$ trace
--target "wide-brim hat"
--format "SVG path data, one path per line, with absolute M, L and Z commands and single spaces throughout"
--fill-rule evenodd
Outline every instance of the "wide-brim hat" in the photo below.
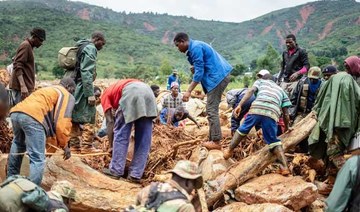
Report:
M 200 172 L 200 170 L 197 164 L 193 162 L 186 160 L 182 160 L 178 161 L 174 168 L 170 171 L 167 173 L 172 173 L 177 175 L 181 177 L 181 178 L 195 180 L 195 188 L 198 189 L 202 187 L 203 185 L 203 178 Z

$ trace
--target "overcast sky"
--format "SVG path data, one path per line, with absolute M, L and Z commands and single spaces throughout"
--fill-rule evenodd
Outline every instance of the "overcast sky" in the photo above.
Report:
M 252 19 L 260 16 L 275 10 L 299 5 L 312 1 L 310 0 L 80 0 L 83 2 L 109 8 L 118 11 L 134 12 L 139 13 L 147 11 L 162 13 L 167 13 L 171 15 L 183 15 L 205 20 L 216 20 L 234 22 L 240 22 Z

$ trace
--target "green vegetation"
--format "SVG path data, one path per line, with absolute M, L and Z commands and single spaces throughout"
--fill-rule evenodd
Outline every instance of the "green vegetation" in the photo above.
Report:
M 178 69 L 184 82 L 189 81 L 191 76 L 185 55 L 177 51 L 172 44 L 172 39 L 176 32 L 183 31 L 188 32 L 193 39 L 202 40 L 210 44 L 233 65 L 234 69 L 231 83 L 240 84 L 251 83 L 252 79 L 243 76 L 245 72 L 250 71 L 254 72 L 264 68 L 268 69 L 273 73 L 278 72 L 280 67 L 281 53 L 285 48 L 283 39 L 288 33 L 293 32 L 297 35 L 299 46 L 306 48 L 312 65 L 324 66 L 334 62 L 338 63 L 340 70 L 344 58 L 350 55 L 360 55 L 360 3 L 353 1 L 317 1 L 294 7 L 275 11 L 250 21 L 239 23 L 228 23 L 216 21 L 205 21 L 183 16 L 175 16 L 154 13 L 128 14 L 82 3 L 64 0 L 27 0 L 17 1 L 0 1 L 0 24 L 3 28 L 0 32 L 0 65 L 6 65 L 11 62 L 10 58 L 14 55 L 17 47 L 28 34 L 32 27 L 41 26 L 47 30 L 47 39 L 40 49 L 35 50 L 38 75 L 42 78 L 53 78 L 61 76 L 61 70 L 57 66 L 57 52 L 61 47 L 74 45 L 74 38 L 88 38 L 94 30 L 100 30 L 104 32 L 107 38 L 107 45 L 99 52 L 97 69 L 99 78 L 113 78 L 136 77 L 150 82 L 163 84 L 168 76 L 174 68 Z

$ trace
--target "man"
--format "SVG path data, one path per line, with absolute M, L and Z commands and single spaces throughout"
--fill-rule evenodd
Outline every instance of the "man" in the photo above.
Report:
M 319 67 L 315 66 L 311 67 L 308 73 L 308 76 L 303 78 L 299 80 L 295 88 L 292 93 L 290 100 L 292 104 L 289 110 L 291 121 L 292 119 L 294 125 L 300 121 L 310 113 L 313 107 L 318 93 L 321 87 L 322 81 L 320 80 L 321 70 Z M 299 145 L 301 151 L 307 153 L 308 151 L 308 144 L 307 140 L 302 140 Z
M 348 149 L 352 153 L 352 157 L 348 159 L 337 175 L 335 183 L 333 188 L 329 196 L 326 200 L 327 207 L 326 211 L 331 212 L 341 212 L 343 211 L 356 212 L 360 211 L 360 149 L 360 134 L 357 134 L 352 141 Z
M 13 65 L 13 71 L 10 82 L 9 86 L 11 90 L 12 99 L 14 104 L 16 104 L 23 100 L 33 92 L 35 87 L 35 64 L 33 48 L 39 48 L 46 39 L 46 33 L 44 29 L 40 28 L 33 28 L 30 33 L 31 37 L 26 39 L 25 41 L 21 43 L 17 50 L 14 60 Z
M 75 100 L 71 94 L 75 89 L 75 82 L 70 78 L 63 78 L 58 86 L 45 87 L 37 90 L 24 100 L 11 109 L 11 119 L 14 136 L 12 143 L 8 161 L 7 176 L 19 175 L 23 157 L 23 153 L 27 152 L 30 160 L 30 170 L 29 179 L 36 184 L 40 185 L 42 180 L 45 163 L 45 147 L 47 142 L 54 146 L 58 146 L 64 149 L 64 159 L 70 158 L 70 150 L 67 146 L 71 127 L 71 113 L 73 109 Z
M 39 186 L 35 184 L 26 178 L 18 175 L 16 175 L 9 178 L 3 182 L 0 186 L 0 211 L 12 212 L 33 211 L 43 211 L 50 212 L 54 211 L 59 212 L 68 212 L 72 201 L 76 200 L 75 199 L 76 192 L 74 189 L 72 184 L 67 181 L 59 181 L 55 182 L 50 191 L 46 192 Z
M 233 137 L 228 149 L 224 151 L 224 158 L 227 159 L 231 157 L 235 148 L 246 136 L 255 125 L 261 125 L 265 142 L 268 144 L 270 152 L 274 153 L 282 163 L 281 174 L 286 175 L 290 173 L 287 164 L 286 157 L 285 157 L 281 142 L 277 137 L 278 128 L 277 123 L 281 114 L 283 114 L 285 125 L 285 131 L 289 130 L 289 120 L 288 107 L 292 105 L 286 94 L 276 83 L 272 81 L 272 75 L 266 73 L 262 78 L 255 81 L 253 87 L 247 91 L 237 107 L 234 111 L 235 115 L 239 116 L 243 106 L 251 97 L 255 93 L 257 93 L 255 101 L 252 104 L 244 123 L 238 129 Z
M 219 115 L 219 105 L 221 101 L 221 97 L 230 80 L 229 75 L 232 70 L 232 66 L 218 53 L 209 45 L 201 41 L 193 40 L 185 33 L 182 32 L 177 34 L 173 40 L 179 51 L 187 55 L 189 63 L 192 65 L 191 70 L 194 75 L 191 83 L 183 96 L 183 101 L 187 102 L 192 92 L 200 82 L 207 97 L 207 102 L 206 107 L 209 125 L 209 142 L 204 142 L 203 146 L 209 149 L 221 149 L 220 141 L 222 137 Z
M 255 99 L 255 95 L 252 95 L 250 99 L 246 102 L 245 103 L 242 108 L 241 113 L 237 117 L 233 112 L 231 119 L 231 135 L 233 136 L 238 128 L 239 128 L 240 124 L 241 121 L 248 112 L 252 103 Z M 239 104 L 242 99 L 245 95 L 248 89 L 246 88 L 242 88 L 244 89 L 234 89 L 227 92 L 226 97 L 228 108 L 232 108 L 234 110 Z M 262 78 L 265 74 L 269 74 L 271 73 L 267 70 L 263 69 L 257 74 L 258 79 Z
M 161 111 L 160 116 L 160 123 L 165 125 L 168 124 L 177 127 L 179 126 L 179 122 L 188 118 L 199 128 L 200 128 L 200 126 L 197 122 L 189 113 L 183 106 L 179 106 L 176 108 L 165 108 Z
M 193 162 L 185 160 L 181 160 L 177 162 L 174 168 L 170 173 L 172 173 L 172 178 L 168 182 L 162 183 L 154 182 L 143 189 L 139 193 L 137 197 L 136 204 L 144 207 L 149 210 L 160 211 L 164 211 L 195 212 L 195 208 L 191 202 L 191 196 L 194 189 L 198 189 L 202 187 L 203 183 L 203 179 L 199 170 L 198 166 Z
M 322 82 L 320 79 L 321 71 L 320 67 L 315 66 L 310 68 L 309 72 L 307 77 L 304 77 L 298 81 L 294 90 L 291 96 L 290 100 L 292 104 L 292 107 L 290 107 L 290 116 L 294 123 L 294 124 L 298 122 L 308 114 L 310 113 L 314 105 L 316 98 L 318 92 L 321 86 Z
M 8 102 L 8 98 L 7 91 L 3 84 L 1 82 L 0 85 L 0 121 L 6 118 L 9 109 Z
M 308 139 L 310 154 L 317 159 L 322 159 L 329 161 L 328 166 L 328 170 L 332 168 L 339 170 L 345 162 L 343 155 L 345 150 L 354 134 L 359 131 L 360 99 L 360 89 L 354 78 L 360 75 L 360 59 L 355 56 L 345 59 L 345 66 L 347 70 L 347 73 L 343 72 L 338 73 L 330 78 L 321 89 L 319 93 L 313 109 L 316 113 L 317 117 L 317 122 Z M 355 65 L 357 60 L 359 65 Z
M 160 92 L 160 87 L 157 85 L 152 85 L 150 86 L 156 98 L 159 96 Z
M 344 61 L 344 65 L 346 69 L 346 70 L 353 78 L 357 83 L 360 87 L 360 58 L 357 56 L 350 56 Z
M 287 95 L 290 95 L 295 86 L 297 81 L 302 77 L 302 75 L 306 74 L 310 67 L 310 66 L 306 50 L 299 47 L 298 46 L 295 35 L 289 34 L 286 38 L 286 43 L 287 51 L 284 51 L 282 55 L 281 71 L 278 79 L 278 83 L 280 83 L 281 88 L 283 88 Z
M 81 148 L 81 144 L 80 140 L 81 140 L 83 144 L 90 143 L 91 145 L 94 139 L 93 131 L 95 131 L 95 124 L 91 124 L 79 125 L 73 124 L 72 127 L 70 136 L 71 138 L 69 142 L 71 143 L 71 152 L 82 153 L 89 153 L 83 151 L 85 150 Z M 97 106 L 102 103 L 101 102 L 100 98 L 102 90 L 98 86 L 94 86 L 94 95 L 96 100 L 95 102 L 95 106 Z M 98 115 L 96 112 L 95 120 L 98 120 Z M 98 151 L 93 150 L 96 152 Z M 81 137 L 81 139 L 78 138 Z
M 72 117 L 74 126 L 73 129 L 79 128 L 81 124 L 84 129 L 80 141 L 80 148 L 77 144 L 79 143 L 76 137 L 71 139 L 71 145 L 81 149 L 81 153 L 96 153 L 101 151 L 93 147 L 93 143 L 95 135 L 95 132 L 92 126 L 95 122 L 96 110 L 95 106 L 96 102 L 96 98 L 94 94 L 94 87 L 93 82 L 96 77 L 96 66 L 97 52 L 102 49 L 106 42 L 105 38 L 103 33 L 99 32 L 94 32 L 92 35 L 91 41 L 87 40 L 81 40 L 77 42 L 77 46 L 81 49 L 80 55 L 81 60 L 77 62 L 75 69 L 77 74 L 75 79 L 76 83 L 76 88 L 74 96 L 76 101 L 75 106 Z
M 179 93 L 180 91 L 180 86 L 181 82 L 179 77 L 178 75 L 178 71 L 175 69 L 174 68 L 172 75 L 171 75 L 168 77 L 167 90 L 171 90 L 171 86 L 173 82 L 176 82 L 178 84 L 179 88 Z
M 113 151 L 109 169 L 104 169 L 104 173 L 114 178 L 118 178 L 123 177 L 132 126 L 135 125 L 135 148 L 134 155 L 129 168 L 129 173 L 127 178 L 129 181 L 139 183 L 144 171 L 151 146 L 152 132 L 152 119 L 156 118 L 157 114 L 156 100 L 151 88 L 146 84 L 136 79 L 124 79 L 126 80 L 121 80 L 107 88 L 101 98 L 101 102 L 105 116 L 109 141 L 113 146 Z M 113 115 L 112 110 L 117 110 L 115 117 Z
M 183 106 L 183 97 L 181 93 L 179 91 L 179 85 L 177 82 L 173 82 L 171 85 L 171 93 L 168 94 L 163 97 L 162 109 L 167 108 L 169 108 L 167 109 L 173 108 L 173 109 L 178 107 L 179 106 Z
M 322 71 L 323 78 L 325 81 L 329 80 L 330 77 L 335 74 L 338 73 L 337 68 L 334 66 L 330 66 L 332 65 L 325 67 Z

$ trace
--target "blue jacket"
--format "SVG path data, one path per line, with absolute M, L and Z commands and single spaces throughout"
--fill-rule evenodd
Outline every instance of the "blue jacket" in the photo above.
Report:
M 172 81 L 173 82 L 177 82 L 179 85 L 179 92 L 181 92 L 180 89 L 180 84 L 181 82 L 179 76 L 174 76 L 176 75 L 172 74 L 168 77 L 167 90 L 170 90 L 171 88 Z
M 193 78 L 193 82 L 200 82 L 203 88 L 205 93 L 207 93 L 214 89 L 232 70 L 232 66 L 218 53 L 209 45 L 201 41 L 193 40 L 190 39 L 189 46 L 187 53 L 188 60 L 191 65 L 193 65 L 195 70 Z

